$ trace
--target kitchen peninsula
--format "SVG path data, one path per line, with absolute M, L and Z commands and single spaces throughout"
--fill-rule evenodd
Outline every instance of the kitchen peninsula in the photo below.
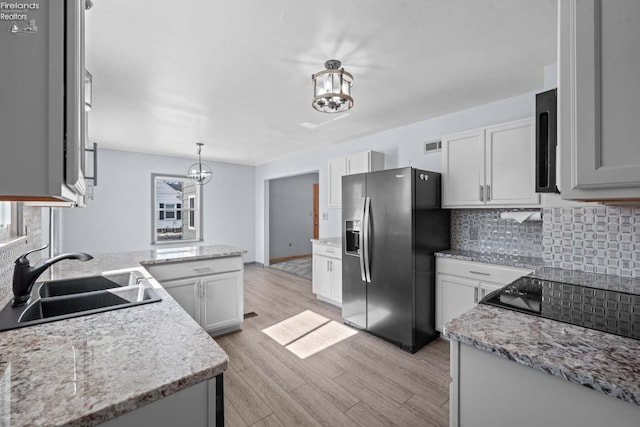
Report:
M 637 426 L 640 418 L 640 373 L 637 362 L 640 346 L 638 340 L 500 308 L 481 304 L 448 323 L 445 328 L 445 334 L 451 341 L 450 425 L 454 427 L 466 425 L 514 425 L 525 426 L 552 425 L 573 426 L 598 425 Z M 640 282 L 636 279 L 548 268 L 540 268 L 532 276 L 576 285 L 638 293 Z
M 215 417 L 216 399 L 221 399 L 221 375 L 227 368 L 228 356 L 216 343 L 141 266 L 163 265 L 167 263 L 242 257 L 245 251 L 231 246 L 213 245 L 185 248 L 173 248 L 96 256 L 94 260 L 82 263 L 66 262 L 53 266 L 48 273 L 48 279 L 58 279 L 100 274 L 107 271 L 137 269 L 144 272 L 163 299 L 159 302 L 7 331 L 0 333 L 0 425 L 94 425 L 104 422 L 112 426 L 124 425 L 120 421 L 150 420 L 155 425 L 169 425 L 180 422 L 192 425 Z M 6 303 L 11 295 L 7 295 L 2 302 Z

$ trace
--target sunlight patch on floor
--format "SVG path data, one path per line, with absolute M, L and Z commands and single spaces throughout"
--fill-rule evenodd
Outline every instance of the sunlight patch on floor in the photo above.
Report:
M 357 331 L 347 326 L 333 320 L 326 324 L 286 346 L 286 348 L 300 358 L 303 359 L 319 352 L 357 333 Z
M 335 321 L 333 321 L 310 310 L 307 310 L 301 313 L 265 329 L 261 331 L 280 344 L 300 358 L 304 359 L 325 349 L 351 336 L 358 334 L 356 330 Z
M 285 346 L 316 329 L 329 321 L 329 319 L 309 310 L 303 312 L 265 329 L 261 331 L 280 344 Z

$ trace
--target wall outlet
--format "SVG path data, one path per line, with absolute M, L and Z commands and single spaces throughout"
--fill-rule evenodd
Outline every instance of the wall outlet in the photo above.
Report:
M 328 214 L 327 212 L 323 212 L 322 215 L 322 219 L 324 220 L 328 220 Z

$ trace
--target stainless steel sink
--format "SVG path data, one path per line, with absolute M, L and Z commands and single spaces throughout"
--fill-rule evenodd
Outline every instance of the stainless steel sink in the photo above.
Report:
M 45 282 L 33 291 L 31 299 L 26 307 L 12 307 L 10 302 L 0 313 L 0 331 L 87 315 L 117 309 L 121 309 L 148 303 L 159 302 L 161 298 L 146 279 L 138 272 L 86 277 Z
M 120 274 L 95 276 L 45 282 L 39 287 L 38 293 L 41 298 L 46 298 L 74 294 L 110 289 L 119 287 L 135 285 L 145 278 L 138 272 L 130 272 Z

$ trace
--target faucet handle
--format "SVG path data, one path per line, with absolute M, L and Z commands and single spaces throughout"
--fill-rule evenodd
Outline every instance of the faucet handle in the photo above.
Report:
M 27 258 L 28 255 L 34 252 L 40 251 L 45 249 L 49 246 L 46 243 L 43 247 L 31 250 L 21 255 L 15 262 L 17 264 L 27 264 L 27 266 L 30 262 Z

